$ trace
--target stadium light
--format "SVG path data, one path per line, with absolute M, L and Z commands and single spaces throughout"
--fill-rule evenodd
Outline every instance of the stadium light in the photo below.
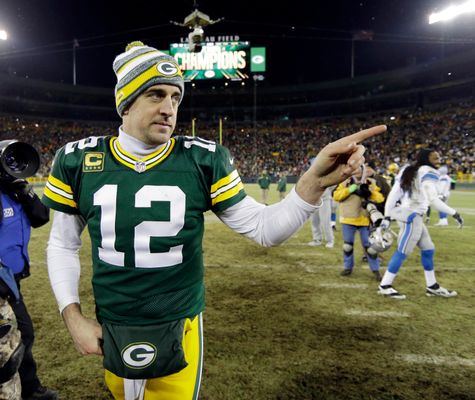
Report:
M 429 24 L 437 23 L 438 22 L 451 20 L 462 14 L 473 12 L 475 11 L 475 0 L 469 0 L 459 5 L 452 5 L 441 11 L 436 13 L 432 13 L 429 17 Z
M 8 39 L 8 35 L 6 31 L 4 30 L 0 30 L 0 40 L 2 40 L 6 41 Z

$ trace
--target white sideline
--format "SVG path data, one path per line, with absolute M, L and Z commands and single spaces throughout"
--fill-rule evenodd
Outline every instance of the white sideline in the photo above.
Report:
M 317 286 L 324 288 L 333 288 L 337 289 L 339 288 L 343 288 L 348 289 L 346 288 L 353 289 L 367 289 L 369 285 L 365 284 L 360 284 L 342 283 L 322 283 Z
M 372 317 L 386 317 L 390 318 L 399 317 L 406 318 L 410 317 L 410 314 L 402 312 L 388 311 L 375 311 L 355 309 L 349 309 L 344 312 L 344 314 L 351 316 Z
M 431 364 L 449 366 L 456 366 L 475 367 L 475 359 L 469 359 L 453 356 L 436 356 L 430 355 L 408 354 L 398 354 L 396 357 L 408 363 L 423 364 Z

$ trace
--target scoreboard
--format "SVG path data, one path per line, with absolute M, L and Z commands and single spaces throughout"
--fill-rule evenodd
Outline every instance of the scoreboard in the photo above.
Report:
M 265 72 L 265 48 L 261 47 L 255 47 L 251 48 L 249 42 L 209 42 L 203 44 L 201 52 L 197 53 L 189 52 L 187 43 L 176 43 L 170 45 L 170 55 L 174 57 L 182 70 L 184 79 L 187 81 L 197 80 L 226 79 L 236 81 L 248 79 L 253 72 Z

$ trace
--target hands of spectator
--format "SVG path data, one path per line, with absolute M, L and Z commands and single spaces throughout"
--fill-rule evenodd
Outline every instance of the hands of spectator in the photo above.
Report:
M 17 179 L 7 184 L 8 189 L 9 193 L 14 200 L 18 202 L 23 203 L 33 199 L 35 195 L 32 186 L 24 179 Z
M 355 192 L 357 195 L 366 200 L 367 199 L 371 196 L 371 191 L 368 184 L 361 184 L 357 190 Z

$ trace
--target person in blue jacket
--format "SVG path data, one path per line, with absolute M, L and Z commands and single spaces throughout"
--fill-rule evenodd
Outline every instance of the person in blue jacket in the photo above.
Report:
M 22 400 L 29 400 L 33 399 L 52 400 L 57 399 L 57 393 L 43 386 L 37 375 L 37 369 L 32 350 L 34 339 L 34 330 L 32 321 L 21 294 L 20 281 L 30 275 L 30 266 L 28 252 L 28 245 L 30 238 L 31 227 L 35 228 L 46 224 L 49 220 L 49 209 L 42 204 L 40 200 L 26 180 L 12 177 L 0 170 L 0 298 L 7 300 L 15 315 L 25 351 L 18 368 L 21 384 Z

